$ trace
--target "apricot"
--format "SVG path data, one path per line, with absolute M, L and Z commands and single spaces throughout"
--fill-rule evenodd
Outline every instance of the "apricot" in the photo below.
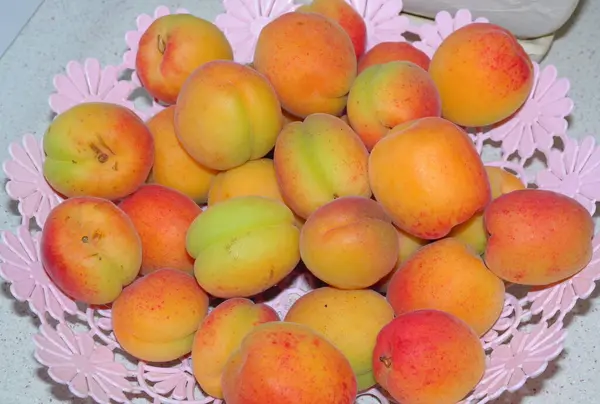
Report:
M 208 204 L 210 206 L 223 201 L 240 196 L 262 196 L 274 199 L 284 203 L 277 180 L 274 167 L 273 160 L 266 158 L 250 161 L 241 166 L 219 173 L 213 181 L 209 191 Z M 295 216 L 296 224 L 300 227 L 305 221 L 298 216 Z
M 314 0 L 310 3 L 304 5 L 295 10 L 298 12 L 309 12 L 321 14 L 334 20 L 340 25 L 349 36 L 352 42 L 357 60 L 361 57 L 365 50 L 367 32 L 366 25 L 363 18 L 350 4 L 343 0 Z
M 372 370 L 372 356 L 377 336 L 381 329 L 394 318 L 394 311 L 383 296 L 371 289 L 353 290 L 341 290 L 329 287 L 323 287 L 314 290 L 299 298 L 291 307 L 285 317 L 285 321 L 303 324 L 322 334 L 342 352 L 350 362 L 357 379 L 358 391 L 364 391 L 376 385 Z
M 484 252 L 487 241 L 487 233 L 483 218 L 483 212 L 478 212 L 468 220 L 454 227 L 447 236 L 456 238 L 466 243 L 476 251 L 480 256 Z M 518 177 L 498 167 L 488 166 L 484 166 L 490 183 L 492 200 L 503 194 L 507 193 L 520 189 L 525 189 L 525 186 Z
M 452 314 L 464 321 L 480 336 L 486 333 L 497 321 L 503 309 L 505 288 L 503 281 L 487 269 L 482 259 L 464 243 L 454 238 L 446 238 L 432 243 L 421 248 L 402 264 L 391 280 L 387 292 L 387 298 L 397 315 L 421 309 L 436 309 Z
M 75 106 L 58 115 L 49 126 L 43 138 L 43 149 L 46 157 L 43 164 L 43 173 L 50 186 L 65 197 L 90 196 L 116 200 L 131 194 L 146 181 L 152 167 L 154 156 L 154 148 L 152 135 L 142 120 L 128 108 L 115 104 L 99 102 L 87 102 Z
M 194 70 L 205 63 L 214 60 L 233 60 L 233 51 L 223 32 L 213 23 L 190 14 L 169 14 L 158 18 L 149 26 L 140 38 L 136 59 L 136 73 L 145 89 L 155 98 L 167 104 L 174 104 L 185 81 Z
M 485 353 L 478 337 L 469 326 L 459 319 L 445 312 L 434 310 L 419 310 L 398 316 L 382 329 L 378 336 L 373 355 L 373 367 L 376 380 L 395 400 L 404 404 L 455 404 L 465 397 L 479 382 L 485 372 Z
M 274 146 L 276 138 L 283 125 L 283 120 L 280 103 L 272 86 L 264 76 L 252 68 L 230 61 L 220 60 L 204 64 L 193 72 L 183 86 L 177 101 L 174 118 L 176 134 L 184 149 L 198 162 L 204 166 L 216 170 L 226 170 L 239 166 L 248 161 L 263 158 Z
M 274 164 L 278 183 L 285 203 L 299 216 L 306 219 L 319 207 L 339 197 L 356 195 L 367 197 L 371 196 L 367 170 L 368 162 L 368 152 L 356 133 L 342 119 L 329 115 L 320 113 L 311 115 L 302 122 L 290 123 L 282 130 L 275 145 Z
M 393 128 L 373 149 L 369 158 L 369 173 L 370 183 L 374 196 L 392 218 L 395 224 L 402 230 L 418 238 L 432 240 L 441 238 L 447 235 L 453 227 L 467 220 L 476 213 L 483 210 L 491 198 L 489 181 L 481 159 L 471 140 L 464 130 L 444 118 L 430 117 L 416 120 Z
M 405 61 L 413 63 L 427 71 L 430 63 L 430 58 L 423 52 L 407 42 L 381 42 L 365 53 L 359 60 L 357 70 L 358 74 L 370 66 L 383 64 L 395 61 Z
M 423 246 L 428 244 L 430 241 L 415 237 L 395 227 L 398 234 L 399 248 L 399 256 L 395 266 L 390 273 L 383 278 L 375 285 L 375 289 L 382 293 L 387 293 L 389 283 L 392 277 L 402 264 L 413 254 Z
M 311 273 L 329 285 L 342 289 L 356 289 L 365 288 L 373 285 L 391 272 L 399 256 L 398 236 L 390 218 L 376 201 L 362 197 L 341 197 L 319 208 L 308 218 L 301 230 L 299 243 L 301 259 Z
M 75 300 L 89 304 L 107 304 L 113 302 L 119 295 L 124 287 L 134 281 L 139 272 L 142 261 L 142 246 L 139 235 L 129 217 L 113 203 L 104 199 L 93 197 L 76 197 L 65 200 L 50 211 L 41 233 L 40 250 L 40 260 L 47 274 L 61 291 Z
M 328 17 L 314 13 L 292 12 L 281 15 L 264 26 L 259 35 L 256 46 L 253 64 L 256 70 L 264 74 L 273 85 L 284 109 L 296 116 L 303 118 L 314 113 L 323 113 L 340 116 L 345 107 L 349 90 L 356 76 L 357 61 L 353 44 L 349 36 L 340 25 Z
M 275 285 L 291 273 L 300 260 L 299 247 L 299 230 L 295 225 L 295 218 L 290 209 L 281 202 L 274 199 L 258 196 L 242 196 L 230 199 L 209 207 L 193 221 L 187 232 L 186 249 L 195 260 L 194 273 L 199 284 L 210 294 L 218 298 L 249 297 L 262 292 Z
M 149 184 L 141 187 L 134 193 L 120 202 L 119 206 L 131 219 L 141 239 L 142 245 L 142 267 L 140 272 L 144 275 L 162 268 L 169 268 L 181 270 L 189 273 L 193 273 L 194 259 L 186 252 L 186 233 L 191 224 L 202 211 L 200 207 L 190 198 L 176 190 L 156 184 Z
M 516 190 L 521 190 L 526 188 L 526 186 L 519 177 L 514 174 L 496 166 L 484 166 L 490 183 L 492 199 L 495 199 L 500 196 Z
M 439 117 L 441 113 L 440 97 L 434 83 L 426 71 L 412 62 L 402 61 L 395 61 L 382 64 L 374 65 L 362 71 L 353 83 L 348 96 L 347 113 L 350 124 L 366 145 L 367 149 L 371 150 L 379 140 L 385 136 L 391 128 L 409 121 L 425 117 Z
M 171 106 L 159 112 L 146 122 L 154 138 L 154 161 L 151 182 L 172 188 L 186 195 L 198 203 L 206 203 L 209 189 L 212 180 L 218 172 L 202 165 L 195 160 L 187 153 L 178 139 L 175 132 L 174 121 L 175 106 Z
M 121 347 L 128 353 L 138 359 L 151 362 L 164 362 L 174 360 L 191 352 L 195 332 L 207 313 L 209 300 L 207 295 L 198 285 L 193 276 L 178 270 L 164 268 L 140 278 L 123 290 L 112 306 L 112 323 L 115 336 Z
M 356 379 L 350 364 L 344 355 L 327 339 L 307 326 L 289 322 L 269 322 L 257 326 L 250 331 L 243 340 L 239 349 L 231 355 L 223 371 L 222 382 L 224 401 L 229 404 L 264 403 L 291 404 L 312 404 L 316 403 L 339 404 L 354 404 L 357 392 Z
M 491 271 L 501 278 L 509 282 L 525 285 L 547 285 L 570 277 L 578 273 L 590 262 L 592 255 L 592 240 L 594 233 L 594 222 L 589 212 L 576 200 L 564 195 L 551 191 L 536 189 L 523 189 L 505 194 L 492 201 L 485 211 L 484 220 L 489 236 L 485 252 L 485 263 Z
M 488 126 L 499 122 L 509 117 L 521 107 L 527 99 L 533 87 L 534 74 L 532 62 L 526 52 L 511 32 L 497 25 L 489 23 L 472 23 L 453 32 L 442 42 L 434 54 L 429 67 L 429 72 L 438 89 L 442 102 L 442 117 L 462 126 Z
M 195 335 L 191 356 L 194 376 L 203 391 L 212 397 L 222 399 L 223 395 L 221 385 L 221 378 L 224 367 L 231 354 L 239 348 L 244 337 L 257 325 L 273 321 L 278 321 L 279 317 L 275 310 L 266 304 L 256 304 L 249 299 L 241 298 L 233 298 L 225 301 L 216 306 L 201 323 Z
M 254 195 L 267 197 L 282 201 L 281 194 L 277 183 L 273 161 L 267 158 L 250 161 L 240 166 L 221 173 L 216 176 L 212 184 L 209 192 L 208 205 L 210 206 L 223 201 L 240 196 Z

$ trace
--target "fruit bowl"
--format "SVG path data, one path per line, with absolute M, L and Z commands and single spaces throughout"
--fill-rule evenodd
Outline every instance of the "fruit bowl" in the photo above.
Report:
M 42 324 L 34 338 L 35 358 L 47 368 L 50 376 L 55 382 L 66 385 L 77 397 L 90 397 L 98 403 L 120 402 L 125 403 L 142 399 L 155 403 L 222 403 L 202 392 L 197 386 L 189 357 L 160 366 L 139 361 L 124 353 L 113 334 L 110 310 L 106 307 L 81 305 L 70 299 L 50 280 L 40 261 L 40 233 L 51 210 L 64 200 L 46 182 L 42 172 L 44 153 L 39 139 L 28 133 L 9 147 L 11 158 L 2 165 L 8 179 L 6 190 L 11 199 L 17 201 L 22 223 L 14 232 L 2 232 L 0 275 L 9 283 L 11 292 L 16 299 L 27 302 Z M 501 167 L 512 172 L 529 186 L 559 192 L 575 199 L 594 215 L 600 194 L 596 179 L 600 172 L 600 152 L 593 137 L 575 139 L 568 136 L 568 117 L 574 102 L 568 97 L 569 80 L 560 77 L 554 66 L 534 63 L 534 86 L 524 106 L 512 118 L 493 128 L 470 128 L 470 136 L 486 164 Z M 600 238 L 594 238 L 592 260 L 586 268 L 573 277 L 547 288 L 507 288 L 504 310 L 493 328 L 482 337 L 487 356 L 485 376 L 462 403 L 483 403 L 492 401 L 506 391 L 514 392 L 522 387 L 527 380 L 543 373 L 548 363 L 561 353 L 566 335 L 563 320 L 579 300 L 590 296 L 600 275 Z M 142 14 L 137 19 L 135 29 L 125 34 L 127 48 L 120 66 L 108 66 L 93 58 L 68 63 L 64 72 L 54 78 L 55 91 L 48 100 L 52 111 L 59 114 L 78 104 L 93 101 L 111 102 L 129 108 L 146 120 L 165 107 L 146 95 L 135 70 L 135 56 L 141 36 L 155 18 L 171 13 L 187 13 L 188 10 L 159 7 L 151 14 Z M 402 14 L 402 0 L 347 0 L 364 19 L 367 27 L 367 50 L 381 42 L 409 40 L 430 57 L 447 35 L 473 21 L 468 10 L 460 10 L 454 15 L 441 11 L 429 25 L 413 26 Z M 265 10 L 261 0 L 224 0 L 224 12 L 214 22 L 226 35 L 234 49 L 235 62 L 251 63 L 258 34 L 269 21 L 298 7 L 290 0 L 273 0 Z M 299 269 L 278 286 L 278 292 L 258 297 L 283 315 L 297 299 L 315 287 L 316 281 L 307 271 Z M 358 395 L 357 402 L 386 404 L 394 401 L 382 390 L 374 388 Z

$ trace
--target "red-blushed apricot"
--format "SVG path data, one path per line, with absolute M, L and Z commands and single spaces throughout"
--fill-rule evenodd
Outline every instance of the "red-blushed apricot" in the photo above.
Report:
M 471 140 L 464 130 L 442 118 L 432 117 L 419 119 L 394 128 L 373 149 L 369 158 L 369 175 L 371 187 L 375 197 L 400 229 L 418 238 L 433 240 L 446 236 L 453 227 L 467 220 L 476 213 L 482 211 L 491 199 L 490 185 L 481 159 Z
M 430 63 L 430 58 L 423 52 L 407 42 L 381 42 L 365 53 L 359 60 L 357 69 L 358 75 L 367 68 L 373 65 L 382 64 L 395 61 L 407 61 L 415 64 L 427 71 Z
M 363 141 L 369 150 L 395 126 L 423 117 L 439 117 L 441 113 L 440 97 L 434 83 L 426 71 L 412 62 L 402 61 L 395 61 L 382 64 L 374 65 L 362 71 L 353 83 L 348 96 L 347 113 L 350 124 Z
M 356 380 L 350 364 L 344 355 L 326 338 L 305 325 L 288 322 L 269 322 L 257 326 L 244 338 L 239 349 L 231 355 L 223 371 L 222 382 L 224 401 L 228 404 L 264 403 L 291 404 L 313 404 L 317 403 L 338 404 L 353 404 L 356 398 L 357 390 Z
M 214 60 L 233 60 L 233 52 L 228 40 L 215 24 L 190 14 L 169 14 L 158 18 L 152 22 L 143 34 L 140 39 L 135 62 L 137 75 L 145 89 L 155 98 L 167 104 L 174 104 L 184 82 L 193 71 L 204 63 Z
M 142 260 L 142 245 L 138 234 L 132 222 L 126 214 L 113 203 L 104 199 L 92 197 L 74 197 L 66 200 L 52 209 L 47 218 L 41 234 L 40 251 L 40 259 L 48 275 L 55 285 L 74 300 L 90 304 L 107 304 L 113 302 L 119 295 L 124 287 L 132 282 L 139 273 Z
M 215 307 L 202 322 L 195 335 L 191 356 L 192 360 L 193 373 L 203 391 L 212 397 L 222 399 L 221 376 L 226 363 L 232 353 L 239 348 L 244 337 L 257 325 L 273 321 L 279 321 L 279 317 L 276 311 L 266 304 L 256 304 L 251 300 L 243 298 L 233 298 L 224 301 Z
M 258 38 L 253 61 L 255 69 L 265 75 L 273 85 L 284 109 L 296 116 L 303 118 L 314 113 L 324 113 L 340 116 L 346 105 L 347 95 L 356 75 L 357 60 L 351 39 L 341 26 L 331 19 L 317 13 L 290 12 L 282 15 L 269 22 L 261 31 Z
M 309 12 L 321 14 L 332 19 L 338 23 L 349 36 L 352 41 L 357 59 L 361 57 L 365 50 L 367 31 L 365 22 L 362 16 L 350 4 L 343 0 L 314 0 L 310 3 L 300 7 L 295 11 L 300 12 Z
M 450 314 L 435 310 L 419 310 L 398 316 L 382 329 L 378 336 L 373 355 L 373 367 L 376 380 L 395 400 L 403 404 L 455 404 L 465 397 L 479 382 L 485 372 L 485 354 L 479 338 L 467 324 Z
M 100 102 L 86 102 L 75 106 L 58 115 L 49 126 L 43 138 L 43 145 L 45 156 L 43 167 L 43 173 L 50 186 L 66 197 L 89 196 L 117 200 L 132 193 L 145 182 L 150 172 L 154 158 L 154 147 L 152 135 L 148 128 L 140 118 L 128 108 L 115 104 Z
M 209 189 L 212 180 L 218 172 L 212 169 L 205 167 L 193 159 L 185 150 L 176 136 L 174 124 L 174 118 L 175 106 L 171 106 L 159 112 L 147 121 L 147 125 L 153 135 L 154 141 L 155 153 L 151 182 L 172 188 L 183 193 L 198 203 L 206 203 Z
M 397 233 L 390 218 L 376 201 L 368 198 L 351 196 L 337 199 L 317 209 L 307 220 L 301 230 L 299 243 L 301 259 L 311 273 L 326 283 L 340 289 L 360 289 L 372 286 L 392 271 L 399 256 L 399 246 Z
M 330 340 L 349 360 L 357 379 L 358 391 L 364 391 L 376 385 L 372 370 L 372 355 L 378 333 L 394 318 L 394 312 L 392 308 L 383 296 L 375 291 L 369 289 L 351 290 L 344 290 L 328 287 L 322 287 L 313 290 L 296 300 L 287 313 L 284 321 L 303 324 L 320 333 Z
M 155 184 L 149 184 L 141 187 L 134 193 L 120 202 L 119 206 L 131 219 L 142 241 L 142 264 L 141 273 L 146 274 L 162 268 L 169 268 L 181 270 L 189 273 L 193 273 L 194 259 L 186 252 L 186 234 L 190 225 L 203 210 L 191 199 L 187 196 L 174 189 Z
M 167 362 L 178 358 L 191 352 L 195 333 L 208 311 L 209 297 L 200 287 L 192 276 L 179 270 L 163 268 L 138 279 L 126 288 L 122 292 L 112 305 L 112 324 L 116 339 L 125 351 L 138 359 L 151 362 Z
M 527 99 L 533 87 L 534 74 L 532 62 L 526 52 L 511 32 L 497 25 L 489 23 L 472 23 L 456 30 L 444 39 L 434 54 L 429 67 L 429 72 L 439 91 L 442 102 L 442 117 L 462 126 L 485 126 L 495 124 L 509 117 L 521 107 Z
M 310 115 L 302 122 L 289 123 L 280 133 L 275 146 L 274 165 L 278 183 L 284 202 L 299 216 L 306 219 L 317 209 L 327 203 L 343 196 L 371 196 L 367 171 L 368 153 L 363 143 L 353 130 L 342 119 L 326 114 L 319 113 Z
M 483 218 L 484 211 L 476 213 L 468 220 L 454 227 L 447 236 L 454 237 L 468 244 L 479 255 L 484 253 L 487 242 L 487 233 Z M 498 167 L 488 166 L 484 166 L 490 183 L 492 199 L 496 199 L 500 195 L 517 190 L 526 188 L 522 181 L 513 174 Z
M 267 79 L 254 69 L 231 61 L 217 60 L 203 65 L 197 69 L 188 77 L 181 90 L 175 109 L 174 121 L 176 134 L 184 149 L 197 161 L 204 166 L 219 171 L 227 170 L 241 165 L 248 161 L 262 158 L 273 149 L 277 136 L 283 125 L 281 106 L 274 89 Z
M 504 282 L 487 269 L 482 259 L 466 244 L 454 238 L 445 238 L 422 247 L 403 263 L 393 276 L 387 290 L 387 298 L 397 315 L 421 309 L 434 309 L 450 313 L 464 321 L 480 336 L 486 333 L 498 319 L 504 306 L 505 287 Z
M 489 235 L 485 253 L 485 263 L 491 271 L 501 278 L 509 282 L 526 285 L 546 285 L 573 276 L 581 270 L 590 262 L 592 255 L 592 239 L 594 235 L 594 222 L 588 211 L 576 200 L 553 191 L 537 189 L 525 189 L 511 192 L 497 198 L 485 209 L 484 222 Z

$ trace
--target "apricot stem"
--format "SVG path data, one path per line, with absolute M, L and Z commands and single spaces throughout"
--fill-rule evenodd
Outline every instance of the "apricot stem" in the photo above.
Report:
M 90 143 L 90 148 L 96 153 L 98 161 L 101 163 L 103 163 L 107 161 L 108 160 L 108 156 L 106 153 L 102 152 L 100 148 L 93 143 L 91 145 Z
M 379 360 L 383 363 L 386 368 L 391 368 L 392 364 L 392 362 L 391 358 L 383 356 L 380 356 Z
M 157 46 L 160 53 L 164 55 L 164 54 L 166 50 L 166 43 L 160 34 L 157 37 Z

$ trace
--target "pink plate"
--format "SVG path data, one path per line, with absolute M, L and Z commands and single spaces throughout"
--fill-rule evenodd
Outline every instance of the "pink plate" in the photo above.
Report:
M 10 290 L 16 299 L 27 302 L 42 324 L 34 338 L 36 359 L 48 369 L 50 377 L 58 383 L 67 385 L 75 396 L 92 398 L 98 403 L 128 403 L 137 398 L 144 398 L 151 403 L 221 404 L 220 400 L 205 395 L 198 387 L 192 374 L 189 357 L 161 367 L 135 361 L 123 353 L 111 332 L 111 311 L 77 305 L 52 284 L 39 261 L 39 230 L 30 230 L 31 220 L 42 228 L 50 210 L 63 200 L 47 184 L 41 171 L 44 155 L 40 140 L 28 134 L 9 147 L 11 158 L 2 165 L 8 179 L 5 192 L 17 203 L 23 224 L 13 232 L 2 232 L 0 246 L 0 275 L 11 284 Z M 535 64 L 535 85 L 524 107 L 509 121 L 490 129 L 472 128 L 470 132 L 477 148 L 486 163 L 510 169 L 530 186 L 553 190 L 575 198 L 593 214 L 600 196 L 600 149 L 592 136 L 578 140 L 569 137 L 567 117 L 573 109 L 573 101 L 568 97 L 569 81 L 559 76 L 555 66 Z M 561 353 L 566 334 L 562 321 L 578 300 L 589 298 L 600 275 L 600 237 L 595 237 L 592 262 L 574 277 L 551 287 L 520 293 L 519 298 L 507 292 L 504 311 L 494 327 L 482 338 L 487 354 L 487 370 L 481 382 L 462 403 L 487 403 L 507 391 L 514 392 L 523 386 L 527 379 L 539 376 L 551 361 Z M 104 101 L 127 106 L 146 119 L 164 107 L 149 97 L 145 106 L 132 96 L 143 91 L 134 70 L 134 60 L 140 36 L 154 19 L 170 13 L 188 13 L 182 9 L 170 10 L 162 5 L 152 13 L 138 16 L 134 29 L 125 34 L 126 50 L 121 66 L 108 66 L 93 58 L 68 62 L 65 72 L 54 77 L 55 92 L 49 98 L 50 108 L 58 114 L 77 104 L 90 101 Z M 440 11 L 434 22 L 417 27 L 411 25 L 407 18 L 398 14 L 402 11 L 402 0 L 346 0 L 363 16 L 368 30 L 367 49 L 383 41 L 404 41 L 406 33 L 419 35 L 414 45 L 431 56 L 444 38 L 456 29 L 474 22 L 468 10 L 460 10 L 454 15 Z M 225 34 L 234 48 L 235 60 L 242 63 L 250 62 L 259 32 L 270 20 L 297 8 L 292 0 L 223 0 L 225 12 L 216 17 L 215 23 Z M 300 272 L 293 275 L 277 296 L 267 302 L 283 315 L 294 301 L 313 287 L 313 279 L 309 274 Z M 382 392 L 374 388 L 358 396 L 357 403 L 389 404 L 391 400 Z M 546 166 L 534 168 L 538 156 L 545 157 Z M 128 80 L 119 78 L 128 71 L 132 74 Z

